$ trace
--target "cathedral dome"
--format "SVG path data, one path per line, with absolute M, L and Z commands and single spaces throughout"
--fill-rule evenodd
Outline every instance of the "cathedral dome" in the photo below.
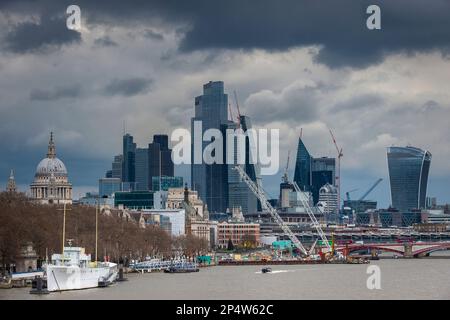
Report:
M 67 170 L 63 162 L 59 159 L 55 157 L 56 158 L 46 158 L 42 160 L 41 160 L 36 169 L 36 175 L 49 175 L 53 173 L 55 176 L 58 175 L 67 175 Z
M 67 177 L 67 170 L 64 164 L 60 159 L 56 157 L 56 149 L 55 144 L 53 140 L 53 133 L 51 133 L 48 149 L 47 157 L 40 161 L 36 169 L 36 177 L 49 176 L 54 175 L 52 176 Z

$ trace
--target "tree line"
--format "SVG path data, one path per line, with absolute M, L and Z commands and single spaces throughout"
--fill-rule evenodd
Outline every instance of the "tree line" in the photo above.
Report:
M 54 253 L 61 253 L 62 247 L 63 212 L 62 205 L 45 205 L 36 203 L 20 193 L 2 192 L 0 196 L 0 260 L 4 270 L 16 261 L 25 245 L 32 244 L 39 260 L 44 261 Z M 182 255 L 192 258 L 208 251 L 208 245 L 206 241 L 191 235 L 174 238 L 158 226 L 151 225 L 141 228 L 137 222 L 132 219 L 126 219 L 115 214 L 106 215 L 98 213 L 98 260 L 102 261 L 107 256 L 110 261 L 121 262 L 136 259 L 141 260 L 148 256 L 164 258 L 169 258 Z M 73 246 L 84 247 L 91 256 L 95 260 L 95 244 L 96 210 L 94 206 L 72 205 L 67 207 L 66 215 L 65 240 L 71 239 Z

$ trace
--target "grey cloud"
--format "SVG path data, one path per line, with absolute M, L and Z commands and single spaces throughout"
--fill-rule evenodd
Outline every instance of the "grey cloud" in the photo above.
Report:
M 339 102 L 333 106 L 331 110 L 332 112 L 353 111 L 358 110 L 360 111 L 366 108 L 371 107 L 382 107 L 384 100 L 382 96 L 375 94 L 363 94 L 359 95 L 356 95 L 345 101 Z
M 98 46 L 107 47 L 115 47 L 119 45 L 108 36 L 103 36 L 105 37 L 98 38 L 94 40 L 94 44 Z
M 138 1 L 99 1 L 77 0 L 88 22 L 94 24 L 142 24 L 146 26 L 159 25 L 170 26 L 177 30 L 183 25 L 186 30 L 180 44 L 179 51 L 184 52 L 215 49 L 262 49 L 270 51 L 278 51 L 298 47 L 317 45 L 321 49 L 314 60 L 333 68 L 346 67 L 363 68 L 383 61 L 386 56 L 393 53 L 411 54 L 438 50 L 445 56 L 450 52 L 450 2 L 445 0 L 437 0 L 430 2 L 419 0 L 379 0 L 375 2 L 381 7 L 382 30 L 367 30 L 366 25 L 366 10 L 369 5 L 373 4 L 373 0 L 342 0 L 338 2 L 331 0 L 324 0 L 319 3 L 307 0 L 287 0 L 281 1 L 261 0 L 256 3 L 242 0 L 216 1 L 193 0 L 189 1 L 161 0 Z M 42 12 L 60 12 L 61 8 L 71 3 L 65 0 L 48 0 L 39 5 L 33 2 L 26 1 L 31 10 Z M 4 4 L 4 9 L 13 10 L 24 10 L 17 2 Z
M 264 90 L 249 96 L 245 103 L 245 113 L 250 116 L 255 123 L 260 124 L 266 124 L 275 121 L 286 121 L 292 123 L 308 123 L 318 118 L 318 112 L 320 96 L 320 86 L 309 84 L 293 84 L 278 93 L 273 92 L 269 90 Z
M 80 96 L 81 92 L 81 87 L 78 83 L 74 85 L 66 86 L 59 86 L 54 88 L 50 90 L 39 89 L 35 89 L 30 92 L 30 100 L 42 100 L 46 101 L 51 100 L 57 100 L 63 98 L 75 98 Z
M 153 80 L 149 78 L 130 78 L 128 79 L 114 79 L 105 87 L 103 91 L 105 95 L 113 95 L 132 96 L 149 92 L 150 91 Z
M 146 29 L 144 33 L 144 37 L 154 40 L 164 40 L 164 35 L 153 30 L 149 29 Z
M 5 45 L 5 49 L 11 52 L 16 53 L 42 52 L 52 49 L 57 49 L 66 44 L 79 43 L 81 40 L 81 35 L 79 32 L 67 29 L 65 18 L 60 16 L 56 17 L 51 17 L 47 15 L 43 15 L 38 23 L 32 22 L 24 22 L 14 26 L 10 32 L 6 36 L 4 41 Z

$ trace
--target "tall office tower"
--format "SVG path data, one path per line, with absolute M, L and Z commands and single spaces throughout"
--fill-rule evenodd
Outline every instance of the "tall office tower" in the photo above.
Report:
M 295 169 L 294 174 L 294 180 L 302 191 L 310 191 L 311 183 L 311 164 L 312 158 L 302 140 L 300 136 L 299 138 L 297 152 Z
M 135 154 L 135 174 L 136 190 L 141 191 L 149 191 L 149 160 L 148 155 L 149 153 L 147 148 L 137 148 Z
M 168 135 L 164 135 L 158 134 L 153 136 L 153 141 L 154 143 L 158 143 L 160 145 L 160 149 L 163 150 L 167 150 L 169 149 L 168 144 Z
M 133 137 L 129 134 L 125 134 L 123 137 L 123 152 L 122 175 L 122 182 L 126 183 L 130 183 L 132 186 L 135 181 L 135 159 L 136 143 L 133 142 Z
M 314 203 L 316 205 L 319 200 L 319 194 L 320 188 L 327 184 L 335 185 L 335 181 L 336 163 L 335 158 L 321 157 L 323 158 L 313 158 L 311 164 L 311 188 L 310 190 L 312 194 Z
M 111 177 L 113 178 L 117 178 L 122 179 L 122 173 L 123 159 L 123 155 L 117 155 L 114 157 L 114 161 L 112 163 L 112 173 Z
M 427 185 L 428 177 L 432 156 L 430 152 L 422 150 L 418 148 L 408 146 L 406 147 L 391 147 L 387 148 L 387 155 L 391 194 L 392 206 L 401 211 L 407 211 L 413 209 L 421 209 L 425 208 L 425 202 L 427 190 Z
M 258 200 L 248 187 L 245 182 L 243 182 L 236 170 L 233 169 L 235 165 L 228 165 L 228 207 L 231 211 L 234 208 L 241 208 L 243 215 L 251 214 L 261 210 L 261 206 Z M 245 139 L 245 162 L 244 169 L 248 175 L 258 186 L 262 187 L 262 183 L 260 173 L 260 168 L 258 164 L 249 163 L 252 155 L 252 150 L 247 136 Z M 240 128 L 245 132 L 252 127 L 250 117 L 242 115 L 240 117 Z M 234 158 L 236 164 L 237 162 L 237 140 L 235 137 L 234 142 L 235 147 L 234 152 Z M 231 122 L 225 127 L 234 130 L 239 126 L 235 123 Z M 226 137 L 226 132 L 224 131 L 224 137 Z M 226 147 L 224 152 L 227 152 Z
M 171 157 L 172 150 L 169 148 L 167 135 L 153 135 L 153 142 L 148 145 L 148 187 L 151 191 L 153 187 L 152 182 L 154 177 L 163 177 L 161 176 L 174 177 L 174 164 Z
M 197 191 L 200 198 L 205 201 L 210 212 L 225 212 L 228 204 L 228 187 L 227 183 L 228 167 L 226 164 L 208 164 L 204 163 L 203 159 L 195 159 L 195 141 L 202 141 L 201 151 L 202 153 L 206 146 L 212 142 L 205 142 L 202 138 L 205 131 L 209 129 L 216 129 L 221 130 L 229 124 L 228 117 L 228 95 L 224 93 L 224 83 L 221 81 L 210 82 L 203 85 L 203 95 L 195 97 L 195 115 L 191 120 L 192 150 L 191 157 L 191 186 L 193 190 Z M 193 124 L 197 122 L 201 122 L 201 133 L 202 137 L 197 137 L 198 133 L 195 132 Z M 225 163 L 225 152 L 223 162 Z M 198 164 L 195 160 L 200 160 Z
M 321 157 L 323 158 L 313 158 L 308 151 L 301 138 L 299 138 L 294 175 L 294 180 L 303 191 L 312 193 L 314 206 L 319 202 L 319 191 L 321 187 L 327 184 L 333 185 L 335 184 L 336 164 L 335 158 Z

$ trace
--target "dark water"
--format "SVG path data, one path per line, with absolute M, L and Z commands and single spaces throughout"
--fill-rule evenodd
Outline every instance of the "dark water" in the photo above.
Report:
M 378 261 L 372 261 L 370 265 L 379 265 L 381 273 L 381 290 L 369 290 L 366 284 L 369 274 L 366 273 L 368 265 L 313 265 L 291 266 L 272 266 L 273 274 L 262 274 L 259 266 L 227 266 L 203 268 L 198 273 L 180 274 L 153 273 L 147 274 L 127 274 L 129 281 L 116 284 L 110 287 L 66 292 L 39 296 L 29 294 L 29 288 L 0 290 L 0 299 L 202 299 L 358 299 L 450 299 L 450 259 L 383 259 Z

